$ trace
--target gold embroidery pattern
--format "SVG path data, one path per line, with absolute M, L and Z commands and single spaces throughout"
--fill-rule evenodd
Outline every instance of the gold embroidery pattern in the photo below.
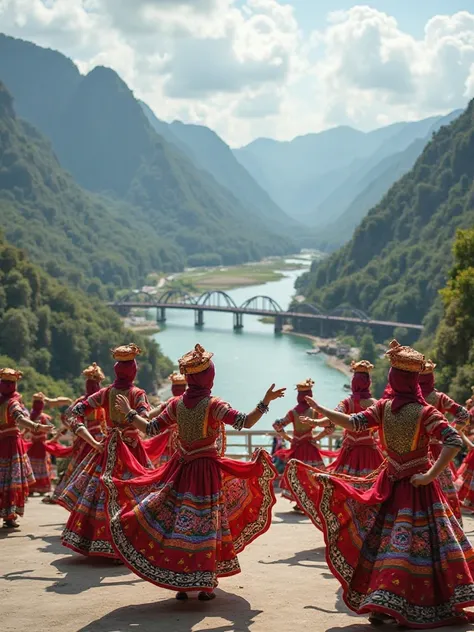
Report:
M 303 423 L 299 420 L 300 415 L 293 411 L 293 417 L 294 431 L 296 435 L 301 435 L 309 432 L 309 426 Z M 305 417 L 315 418 L 313 411 L 310 407 L 300 416 L 307 416 Z
M 187 443 L 192 443 L 206 438 L 210 433 L 206 431 L 207 414 L 210 400 L 210 398 L 203 398 L 193 409 L 187 409 L 182 400 L 177 403 L 177 419 L 178 433 L 180 441 Z
M 386 447 L 396 453 L 403 454 L 416 450 L 418 446 L 413 446 L 414 440 L 418 431 L 421 420 L 422 405 L 417 403 L 406 404 L 401 410 L 396 413 L 392 412 L 391 407 L 391 402 L 387 402 L 384 412 L 383 424 L 383 431 Z
M 0 407 L 0 427 L 8 424 L 8 401 L 5 401 Z
M 124 396 L 128 399 L 129 397 L 129 389 L 125 390 L 119 390 L 112 387 L 109 392 L 109 416 L 111 421 L 114 425 L 118 427 L 122 427 L 128 425 L 124 415 L 117 411 L 115 406 L 116 404 L 117 396 L 120 394 Z
M 438 394 L 436 391 L 432 391 L 429 395 L 425 397 L 425 401 L 429 404 L 436 408 L 438 408 L 438 398 L 439 400 Z

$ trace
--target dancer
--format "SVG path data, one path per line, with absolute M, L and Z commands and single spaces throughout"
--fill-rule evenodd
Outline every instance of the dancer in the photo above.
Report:
M 167 431 L 162 433 L 154 437 L 144 440 L 144 446 L 148 456 L 154 467 L 158 467 L 168 461 L 177 448 L 177 428 L 174 426 Z M 175 372 L 170 375 L 168 379 L 171 383 L 171 390 L 172 396 L 165 402 L 160 403 L 157 407 L 151 410 L 148 415 L 148 419 L 153 419 L 159 416 L 166 408 L 173 398 L 182 396 L 186 389 L 187 384 L 185 376 Z
M 277 451 L 274 456 L 286 462 L 292 459 L 296 459 L 314 467 L 324 470 L 325 466 L 323 458 L 317 445 L 317 441 L 331 432 L 333 428 L 326 429 L 317 435 L 313 435 L 310 418 L 314 419 L 318 417 L 307 404 L 306 397 L 312 397 L 313 380 L 309 378 L 296 384 L 297 396 L 297 405 L 287 413 L 285 417 L 274 422 L 273 427 L 279 436 L 290 443 L 290 448 Z M 291 501 L 296 501 L 283 476 L 280 483 L 280 487 L 283 497 Z M 284 430 L 289 424 L 293 424 L 293 437 L 289 436 Z M 301 422 L 300 417 L 306 417 L 308 423 Z M 301 511 L 297 504 L 292 508 L 296 511 Z
M 56 504 L 80 465 L 93 451 L 93 446 L 77 434 L 73 443 L 72 450 L 71 459 L 61 479 L 58 483 L 52 496 L 51 503 Z M 76 405 L 80 403 L 85 403 L 87 399 L 99 391 L 105 376 L 100 366 L 94 363 L 82 371 L 85 381 L 85 394 L 76 400 L 71 408 L 66 413 L 66 420 L 72 409 Z M 105 413 L 103 407 L 95 407 L 88 411 L 84 416 L 84 424 L 90 434 L 96 442 L 101 443 L 104 437 L 106 423 L 105 418 Z
M 46 433 L 38 429 L 29 432 L 27 438 L 29 445 L 27 452 L 33 472 L 34 480 L 29 486 L 30 495 L 37 493 L 41 496 L 51 491 L 51 481 L 52 469 L 51 458 L 46 446 Z M 34 394 L 32 400 L 32 407 L 30 413 L 30 419 L 42 425 L 51 425 L 52 418 L 43 412 L 45 405 L 45 398 L 44 393 L 40 392 Z
M 365 477 L 377 469 L 383 461 L 383 456 L 376 441 L 374 429 L 368 429 L 363 432 L 355 432 L 345 429 L 341 448 L 334 462 L 327 467 L 329 471 L 357 477 Z M 369 361 L 362 360 L 357 362 L 351 362 L 351 368 L 353 375 L 351 386 L 352 394 L 347 398 L 341 401 L 335 410 L 349 415 L 361 412 L 376 403 L 370 392 L 371 382 L 370 373 L 374 367 Z
M 134 427 L 154 436 L 176 424 L 178 433 L 178 450 L 166 465 L 153 472 L 136 469 L 137 478 L 128 481 L 123 478 L 122 465 L 128 466 L 129 457 L 120 438 L 116 433 L 111 439 L 103 482 L 107 490 L 107 509 L 114 548 L 130 569 L 139 576 L 161 587 L 178 591 L 177 599 L 186 599 L 188 591 L 199 591 L 200 600 L 212 600 L 219 578 L 234 575 L 240 572 L 237 555 L 251 542 L 268 529 L 271 523 L 271 511 L 274 504 L 273 481 L 276 475 L 267 452 L 258 449 L 249 463 L 223 458 L 225 447 L 224 423 L 238 430 L 252 427 L 268 409 L 270 402 L 284 395 L 284 389 L 275 390 L 273 385 L 249 415 L 238 412 L 221 400 L 211 395 L 215 372 L 211 353 L 197 346 L 179 360 L 180 371 L 187 376 L 188 387 L 183 397 L 173 399 L 162 414 L 150 422 L 131 407 L 125 398 L 119 397 L 118 407 Z
M 448 413 L 453 416 L 452 424 L 458 431 L 462 431 L 468 423 L 469 419 L 469 414 L 467 409 L 463 406 L 458 404 L 444 393 L 435 389 L 435 377 L 434 372 L 436 365 L 430 360 L 426 360 L 425 369 L 420 373 L 419 380 L 422 393 L 427 403 L 431 405 L 444 415 Z M 446 499 L 449 503 L 453 512 L 462 525 L 462 518 L 460 500 L 455 487 L 455 481 L 457 477 L 457 470 L 453 459 L 449 465 L 440 475 L 438 479 Z M 430 440 L 430 450 L 433 460 L 439 459 L 442 449 L 442 443 L 433 436 Z
M 368 428 L 378 428 L 382 443 L 388 455 L 386 463 L 370 489 L 364 492 L 337 475 L 325 474 L 296 461 L 290 463 L 287 474 L 289 484 L 309 516 L 321 522 L 326 544 L 326 556 L 329 567 L 342 586 L 344 601 L 351 610 L 360 614 L 368 613 L 372 623 L 380 624 L 391 618 L 410 628 L 431 628 L 466 621 L 469 615 L 463 609 L 474 605 L 474 551 L 435 481 L 462 445 L 461 436 L 436 409 L 426 403 L 419 388 L 418 373 L 424 369 L 424 355 L 393 340 L 387 353 L 391 363 L 389 382 L 393 392 L 390 399 L 381 400 L 361 413 L 349 416 L 326 408 L 310 399 L 308 403 L 318 412 L 334 423 L 353 431 L 364 431 Z M 444 443 L 441 455 L 434 465 L 429 459 L 429 439 L 434 436 Z
M 22 377 L 22 372 L 9 368 L 1 368 L 0 373 L 0 517 L 4 520 L 3 528 L 12 529 L 18 527 L 17 516 L 24 516 L 24 507 L 29 494 L 29 485 L 34 482 L 34 478 L 30 463 L 25 451 L 23 440 L 20 434 L 20 427 L 33 431 L 46 433 L 55 427 L 49 424 L 42 424 L 29 420 L 27 412 L 21 401 L 21 397 L 16 389 L 18 380 Z
M 146 415 L 150 409 L 145 392 L 134 385 L 137 370 L 136 357 L 142 352 L 134 343 L 113 349 L 115 380 L 113 384 L 100 390 L 74 405 L 71 411 L 71 430 L 89 444 L 95 450 L 80 463 L 57 502 L 71 512 L 62 536 L 62 543 L 73 550 L 87 556 L 98 556 L 116 559 L 108 533 L 106 515 L 104 509 L 105 494 L 99 480 L 106 460 L 114 459 L 114 454 L 109 451 L 109 440 L 114 429 L 123 436 L 125 461 L 117 464 L 119 470 L 125 478 L 128 474 L 126 461 L 146 467 L 151 465 L 148 459 L 137 430 L 130 425 L 125 418 L 116 408 L 116 403 L 121 394 L 140 415 Z M 104 443 L 97 440 L 86 427 L 86 418 L 102 407 L 106 420 L 106 433 L 110 436 Z

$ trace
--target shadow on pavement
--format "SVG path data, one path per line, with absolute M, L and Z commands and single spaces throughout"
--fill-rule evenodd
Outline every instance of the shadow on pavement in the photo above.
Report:
M 129 606 L 117 609 L 81 628 L 76 632 L 155 632 L 159 629 L 175 632 L 189 632 L 196 625 L 205 619 L 216 619 L 215 626 L 205 628 L 217 632 L 250 632 L 250 627 L 255 621 L 256 617 L 263 612 L 259 610 L 252 610 L 248 601 L 241 597 L 217 589 L 217 599 L 211 602 L 200 602 L 195 594 L 190 594 L 189 601 L 179 602 L 172 598 L 151 603 Z
M 274 525 L 279 524 L 283 524 L 305 523 L 309 523 L 309 518 L 305 514 L 297 512 L 289 508 L 288 512 L 276 512 L 273 517 L 272 524 Z M 275 520 L 276 517 L 280 520 Z
M 325 547 L 319 547 L 319 548 L 296 552 L 295 554 L 290 557 L 271 561 L 268 562 L 260 560 L 259 563 L 265 565 L 282 564 L 292 566 L 299 566 L 307 568 L 315 568 L 319 569 L 322 568 L 327 570 L 327 566 L 325 556 Z
M 355 617 L 361 619 L 363 619 L 362 615 L 358 615 L 350 610 L 343 601 L 342 592 L 341 586 L 336 593 L 336 602 L 333 609 L 326 608 L 314 605 L 305 606 L 304 610 L 312 610 L 323 613 L 328 614 L 338 614 L 343 613 L 351 617 Z M 352 628 L 348 628 L 349 630 Z

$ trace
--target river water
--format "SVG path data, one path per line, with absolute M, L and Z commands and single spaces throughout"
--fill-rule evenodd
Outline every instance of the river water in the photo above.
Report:
M 315 381 L 314 394 L 323 404 L 333 407 L 346 395 L 343 386 L 349 380 L 342 373 L 328 366 L 324 355 L 308 355 L 305 351 L 312 348 L 311 341 L 295 336 L 274 333 L 273 325 L 259 322 L 258 317 L 243 315 L 243 331 L 233 332 L 233 314 L 219 313 L 204 313 L 205 321 L 203 329 L 194 328 L 194 311 L 166 310 L 167 321 L 160 332 L 154 336 L 165 354 L 175 361 L 197 343 L 215 354 L 216 377 L 213 393 L 227 401 L 235 408 L 244 412 L 250 411 L 263 397 L 267 388 L 273 383 L 280 387 L 288 387 L 286 398 L 271 403 L 270 410 L 253 429 L 269 430 L 274 420 L 285 415 L 296 403 L 295 383 L 309 377 Z M 239 306 L 246 300 L 257 295 L 266 295 L 276 300 L 283 309 L 287 308 L 294 293 L 294 281 L 303 271 L 285 271 L 284 279 L 262 285 L 235 289 L 227 292 Z

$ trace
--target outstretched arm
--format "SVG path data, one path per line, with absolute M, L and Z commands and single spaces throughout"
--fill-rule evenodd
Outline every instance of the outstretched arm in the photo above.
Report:
M 270 388 L 267 391 L 262 401 L 257 404 L 256 408 L 247 415 L 243 428 L 249 429 L 253 427 L 269 409 L 269 405 L 273 400 L 284 397 L 286 388 L 275 389 L 275 384 L 272 384 Z
M 302 418 L 306 424 L 308 421 L 316 426 L 329 427 L 333 425 L 338 425 L 343 427 L 348 430 L 354 430 L 353 426 L 351 416 L 341 412 L 324 407 L 317 403 L 314 399 L 307 397 L 306 400 L 309 406 L 323 416 L 323 419 L 317 420 L 313 420 L 306 418 Z

